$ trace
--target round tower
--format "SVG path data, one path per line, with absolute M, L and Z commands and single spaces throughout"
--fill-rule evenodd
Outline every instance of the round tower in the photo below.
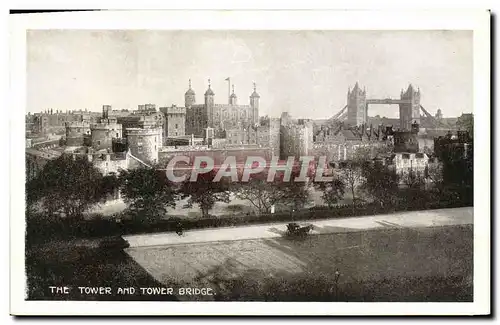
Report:
M 112 138 L 122 138 L 122 125 L 117 123 L 110 123 L 102 122 L 100 123 L 91 124 L 90 128 L 91 132 L 91 140 L 92 146 L 95 150 L 108 149 L 112 148 Z
M 84 137 L 85 135 L 89 136 L 91 134 L 90 123 L 83 121 L 75 121 L 71 122 L 65 122 L 66 136 L 66 146 L 84 146 Z
M 127 141 L 131 154 L 135 157 L 143 161 L 144 163 L 155 164 L 158 162 L 158 155 L 159 149 L 161 145 L 160 139 L 162 130 L 159 128 L 142 129 L 140 128 L 126 128 L 127 136 Z
M 258 93 L 256 91 L 256 84 L 254 81 L 253 86 L 254 90 L 250 97 L 250 105 L 252 109 L 252 112 L 251 112 L 253 120 L 252 122 L 256 125 L 259 121 L 259 103 L 260 97 Z
M 196 104 L 195 93 L 193 89 L 191 87 L 191 79 L 189 79 L 189 89 L 186 91 L 185 96 L 185 107 L 190 107 L 195 104 Z

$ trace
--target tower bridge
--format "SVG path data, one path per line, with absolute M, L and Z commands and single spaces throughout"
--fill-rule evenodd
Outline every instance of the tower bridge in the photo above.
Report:
M 366 96 L 366 89 L 361 89 L 356 81 L 354 88 L 348 90 L 347 99 L 347 104 L 337 113 L 333 116 L 331 120 L 336 121 L 344 121 L 347 125 L 358 126 L 363 125 L 368 123 L 368 111 L 369 105 L 399 105 L 399 117 L 400 123 L 399 128 L 402 130 L 410 130 L 413 123 L 421 124 L 421 111 L 434 127 L 449 127 L 446 124 L 436 119 L 420 104 L 421 96 L 420 89 L 416 89 L 410 84 L 406 91 L 402 90 L 399 99 L 388 98 L 380 99 L 368 99 Z

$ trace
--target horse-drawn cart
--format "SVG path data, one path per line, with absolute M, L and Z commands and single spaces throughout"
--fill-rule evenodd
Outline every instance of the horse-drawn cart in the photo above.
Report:
M 302 226 L 296 223 L 289 223 L 287 226 L 287 233 L 286 231 L 287 236 L 292 237 L 304 237 L 315 227 L 311 224 L 310 224 L 306 226 Z

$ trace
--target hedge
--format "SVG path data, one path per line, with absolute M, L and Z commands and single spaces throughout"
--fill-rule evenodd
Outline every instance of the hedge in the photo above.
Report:
M 191 218 L 171 216 L 167 219 L 161 219 L 151 222 L 135 218 L 118 221 L 112 218 L 96 218 L 88 220 L 77 220 L 69 218 L 64 218 L 52 220 L 35 216 L 27 216 L 26 241 L 31 242 L 49 241 L 55 239 L 103 237 L 136 234 L 164 232 L 172 232 L 176 230 L 180 221 L 184 230 L 209 228 L 243 226 L 253 224 L 264 223 L 351 217 L 391 213 L 398 211 L 411 211 L 469 206 L 468 202 L 460 202 L 460 200 L 430 200 L 427 196 L 410 201 L 401 200 L 393 206 L 382 207 L 378 204 L 372 203 L 354 207 L 350 205 L 341 205 L 334 207 L 318 207 L 292 212 L 280 212 L 272 214 L 252 215 L 229 215 Z

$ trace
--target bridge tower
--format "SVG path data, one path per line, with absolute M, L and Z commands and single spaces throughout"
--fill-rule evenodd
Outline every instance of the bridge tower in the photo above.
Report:
M 347 98 L 347 125 L 357 126 L 362 125 L 367 123 L 367 111 L 366 94 L 366 90 L 361 90 L 357 81 L 352 91 L 349 88 Z
M 409 102 L 399 104 L 400 124 L 400 129 L 409 131 L 415 123 L 420 125 L 420 89 L 415 90 L 411 84 L 405 92 L 402 89 L 401 92 L 400 98 Z

